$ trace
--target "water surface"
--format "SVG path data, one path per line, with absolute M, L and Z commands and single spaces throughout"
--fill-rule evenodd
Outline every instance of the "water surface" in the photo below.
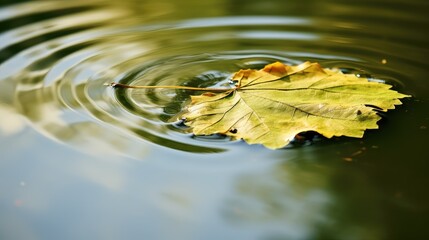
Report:
M 139 1 L 2 1 L 0 12 L 0 239 L 396 239 L 429 237 L 426 225 L 429 214 L 427 130 L 429 124 L 428 39 L 429 19 L 427 15 L 429 4 L 425 1 L 315 1 L 230 1 L 218 0 L 196 1 Z M 225 87 L 232 73 L 243 68 L 259 68 L 274 61 L 296 64 L 306 61 L 317 61 L 325 67 L 332 67 L 393 85 L 394 89 L 413 96 L 396 109 L 383 115 L 379 130 L 367 131 L 363 139 L 337 138 L 328 140 L 319 138 L 274 151 L 219 136 L 195 137 L 174 118 L 193 92 L 181 90 L 116 90 L 103 85 L 111 81 L 139 85 L 181 85 L 205 87 Z

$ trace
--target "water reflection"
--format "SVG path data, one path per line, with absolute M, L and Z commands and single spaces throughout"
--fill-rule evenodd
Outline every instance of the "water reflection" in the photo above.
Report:
M 9 5 L 0 8 L 0 212 L 0 239 L 358 239 L 425 239 L 429 197 L 424 184 L 427 180 L 427 139 L 429 88 L 427 81 L 427 31 L 429 24 L 426 1 L 389 1 L 385 0 L 350 2 L 336 0 L 307 2 L 275 0 L 263 1 L 222 0 L 150 1 L 131 0 L 119 1 L 41 1 L 7 1 Z M 273 151 L 220 137 L 193 137 L 187 128 L 172 119 L 180 111 L 192 92 L 164 90 L 149 91 L 115 90 L 102 85 L 113 81 L 130 84 L 155 85 L 224 86 L 233 72 L 243 68 L 258 68 L 274 61 L 296 64 L 308 60 L 385 81 L 397 90 L 414 96 L 396 110 L 386 114 L 377 131 L 368 131 L 363 139 L 337 139 L 320 141 L 312 145 Z
M 314 232 L 317 225 L 324 224 L 330 219 L 327 216 L 327 206 L 330 201 L 330 196 L 325 193 L 323 189 L 312 189 L 304 193 L 298 193 L 293 190 L 288 188 L 293 185 L 284 181 L 277 182 L 270 179 L 262 180 L 254 176 L 251 176 L 252 181 L 244 180 L 245 184 L 240 184 L 237 192 L 238 198 L 228 201 L 228 208 L 225 213 L 231 221 L 241 225 L 246 224 L 263 230 L 261 231 L 262 239 L 310 239 L 314 236 Z M 265 228 L 271 229 L 268 232 Z
M 228 198 L 222 211 L 224 216 L 231 224 L 260 229 L 260 239 L 383 239 L 383 234 L 379 229 L 383 223 L 380 211 L 379 199 L 374 198 L 375 190 L 369 185 L 367 180 L 356 172 L 347 171 L 347 163 L 334 160 L 329 165 L 318 163 L 317 159 L 322 156 L 314 156 L 315 151 L 308 149 L 303 149 L 294 158 L 290 159 L 291 153 L 285 154 L 289 159 L 275 165 L 268 169 L 254 173 L 248 173 L 238 177 L 234 185 L 235 194 Z M 331 154 L 324 154 L 324 159 L 338 159 Z
M 5 117 L 0 118 L 0 132 L 4 135 L 6 136 L 15 134 L 23 130 L 26 124 L 24 118 L 20 115 L 12 108 L 6 105 L 0 104 L 0 115 Z

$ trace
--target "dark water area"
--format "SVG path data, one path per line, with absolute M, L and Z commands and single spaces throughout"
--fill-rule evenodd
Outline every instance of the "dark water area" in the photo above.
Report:
M 260 240 L 301 239 L 429 239 L 429 153 L 429 65 L 426 59 L 429 55 L 429 2 L 425 0 L 325 1 L 252 0 L 118 1 L 4 1 L 0 1 L 0 239 L 206 239 L 254 239 Z M 182 85 L 204 87 L 222 87 L 236 70 L 247 68 L 258 68 L 274 61 L 295 64 L 310 61 L 391 84 L 395 90 L 412 96 L 394 110 L 384 113 L 378 130 L 367 131 L 362 139 L 348 138 L 318 139 L 275 151 L 218 136 L 194 137 L 185 126 L 170 120 L 179 113 L 192 92 L 181 90 L 117 90 L 103 85 L 112 82 L 137 85 Z

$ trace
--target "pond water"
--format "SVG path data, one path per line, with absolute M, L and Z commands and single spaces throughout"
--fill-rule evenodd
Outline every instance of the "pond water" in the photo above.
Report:
M 426 59 L 429 54 L 429 3 L 425 0 L 327 1 L 243 0 L 73 1 L 5 1 L 0 8 L 0 239 L 253 239 L 423 239 L 429 237 L 429 190 L 429 159 L 427 139 L 429 135 L 429 65 Z M 386 82 L 396 90 L 413 96 L 395 109 L 384 114 L 378 130 L 367 131 L 362 139 L 344 138 L 318 139 L 276 151 L 217 136 L 195 137 L 181 124 L 171 120 L 179 113 L 192 92 L 180 90 L 117 90 L 103 85 L 112 81 L 137 85 L 182 85 L 206 87 L 223 86 L 235 71 L 244 68 L 257 68 L 275 61 L 296 65 L 307 60 Z

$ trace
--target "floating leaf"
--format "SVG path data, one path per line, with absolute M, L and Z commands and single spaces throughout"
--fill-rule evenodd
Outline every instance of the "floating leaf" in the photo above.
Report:
M 218 133 L 230 136 L 234 139 L 243 139 L 250 144 L 262 144 L 267 147 L 273 149 L 284 147 L 299 133 L 309 131 L 315 131 L 329 138 L 336 136 L 362 137 L 366 129 L 378 129 L 377 121 L 381 118 L 376 111 L 385 111 L 401 104 L 400 98 L 409 96 L 390 90 L 391 86 L 383 83 L 370 82 L 365 78 L 359 78 L 352 74 L 345 74 L 335 69 L 324 69 L 317 63 L 306 62 L 296 66 L 290 66 L 277 62 L 269 65 L 260 70 L 240 70 L 231 78 L 237 83 L 235 88 L 219 93 L 209 93 L 191 97 L 191 102 L 182 116 L 185 120 L 185 124 L 191 127 L 194 134 L 199 135 L 209 135 Z

